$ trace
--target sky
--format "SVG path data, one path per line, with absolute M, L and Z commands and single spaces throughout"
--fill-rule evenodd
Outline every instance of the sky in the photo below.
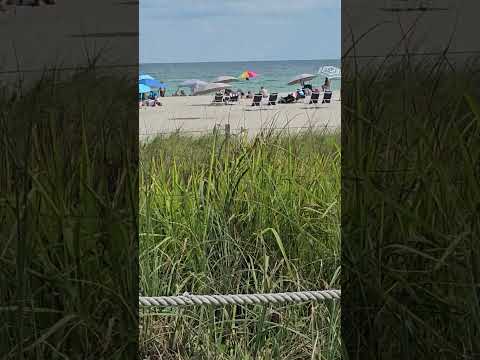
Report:
M 340 59 L 341 50 L 341 0 L 277 0 L 273 1 L 259 0 L 140 0 L 139 29 L 140 33 L 139 54 L 141 63 L 165 63 L 211 61 L 279 60 Z

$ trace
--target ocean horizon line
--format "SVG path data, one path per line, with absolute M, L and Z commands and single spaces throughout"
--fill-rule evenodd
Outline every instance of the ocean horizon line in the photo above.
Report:
M 216 61 L 197 61 L 175 62 L 142 62 L 138 65 L 159 65 L 180 64 L 191 64 L 208 63 L 212 64 L 217 63 L 234 63 L 257 62 L 286 62 L 290 61 L 293 62 L 316 61 L 341 61 L 341 58 L 326 58 L 322 59 L 291 59 L 269 60 L 238 60 Z

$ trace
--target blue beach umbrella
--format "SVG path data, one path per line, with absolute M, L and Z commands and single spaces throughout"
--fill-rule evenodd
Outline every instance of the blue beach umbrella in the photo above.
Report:
M 166 84 L 154 79 L 141 79 L 139 82 L 152 88 L 158 88 L 156 89 L 165 88 L 168 86 Z
M 154 80 L 154 78 L 152 76 L 148 75 L 140 75 L 139 78 L 139 80 Z
M 152 89 L 148 86 L 144 84 L 140 84 L 138 85 L 139 89 L 139 91 L 138 89 L 139 94 L 147 93 L 151 91 Z

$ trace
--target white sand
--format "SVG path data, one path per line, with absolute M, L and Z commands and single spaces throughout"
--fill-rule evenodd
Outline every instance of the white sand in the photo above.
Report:
M 281 129 L 287 128 L 291 131 L 301 131 L 307 128 L 327 128 L 331 130 L 339 130 L 341 122 L 341 104 L 339 100 L 340 92 L 333 92 L 331 104 L 308 105 L 308 97 L 305 103 L 281 104 L 271 106 L 251 107 L 252 99 L 241 99 L 237 105 L 210 105 L 214 95 L 198 96 L 170 97 L 161 98 L 162 106 L 139 108 L 139 123 L 140 139 L 152 138 L 157 134 L 161 134 L 173 132 L 180 130 L 191 135 L 211 132 L 217 123 L 223 129 L 226 124 L 230 124 L 231 133 L 238 133 L 244 128 L 249 135 L 253 135 L 264 129 L 273 127 Z

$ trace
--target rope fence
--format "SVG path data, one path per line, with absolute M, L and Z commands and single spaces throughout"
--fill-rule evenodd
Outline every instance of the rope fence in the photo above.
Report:
M 243 305 L 266 304 L 291 303 L 312 302 L 319 302 L 329 300 L 340 300 L 341 294 L 341 290 L 324 290 L 320 291 L 311 291 L 289 292 L 280 293 L 248 294 L 214 295 L 197 295 L 186 293 L 179 296 L 143 297 L 139 297 L 139 305 L 145 307 L 179 307 L 199 305 L 223 306 L 228 305 Z

